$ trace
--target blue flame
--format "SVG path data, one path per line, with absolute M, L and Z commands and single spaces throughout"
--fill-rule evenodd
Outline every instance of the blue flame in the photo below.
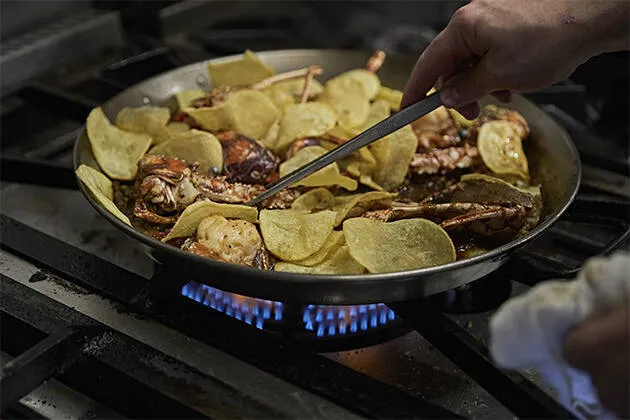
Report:
M 274 322 L 283 320 L 283 303 L 251 298 L 235 294 L 227 293 L 204 284 L 194 282 L 190 282 L 181 289 L 181 294 L 202 304 L 255 327 L 259 329 L 263 329 L 265 321 L 273 318 Z
M 341 306 L 307 305 L 303 310 L 301 320 L 305 329 L 314 332 L 318 337 L 343 335 L 367 331 L 387 324 L 396 318 L 395 313 L 384 304 Z M 181 294 L 202 304 L 255 327 L 262 330 L 267 320 L 278 322 L 283 321 L 284 311 L 283 304 L 279 302 L 264 300 L 228 293 L 200 283 L 191 282 L 182 287 Z
M 311 305 L 305 306 L 302 316 L 302 320 L 306 329 L 311 331 L 315 331 L 318 337 L 329 336 L 344 335 L 348 333 L 355 333 L 382 326 L 395 319 L 395 313 L 384 304 L 371 304 L 369 305 L 345 306 L 331 306 Z

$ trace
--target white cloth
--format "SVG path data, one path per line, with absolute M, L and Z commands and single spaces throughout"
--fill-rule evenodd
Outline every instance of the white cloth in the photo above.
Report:
M 490 323 L 490 352 L 497 366 L 508 369 L 536 368 L 558 393 L 558 400 L 577 417 L 588 419 L 615 419 L 615 415 L 602 407 L 588 375 L 569 366 L 562 358 L 562 341 L 566 332 L 592 313 L 626 304 L 630 301 L 630 253 L 619 252 L 609 257 L 595 257 L 587 262 L 575 280 L 548 281 L 537 285 L 522 295 L 505 302 L 493 316 Z

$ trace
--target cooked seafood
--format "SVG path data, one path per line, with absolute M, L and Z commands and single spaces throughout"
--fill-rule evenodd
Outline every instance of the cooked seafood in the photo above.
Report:
M 482 175 L 473 174 L 463 177 L 460 182 L 428 197 L 418 204 L 394 204 L 388 209 L 365 212 L 362 217 L 386 222 L 408 218 L 424 218 L 434 221 L 447 231 L 467 229 L 485 236 L 501 235 L 506 236 L 514 236 L 529 230 L 538 223 L 542 208 L 542 202 L 538 189 L 522 190 L 500 180 Z
M 376 50 L 363 66 L 331 77 L 325 84 L 316 80 L 323 70 L 319 65 L 277 74 L 248 49 L 242 59 L 209 65 L 208 72 L 214 86 L 209 93 L 197 89 L 176 93 L 178 109 L 172 117 L 167 107 L 125 108 L 112 125 L 100 108 L 92 110 L 88 132 L 95 157 L 107 175 L 86 166 L 76 172 L 99 202 L 127 224 L 184 251 L 224 263 L 271 270 L 319 274 L 356 274 L 388 272 L 434 266 L 479 254 L 528 232 L 539 222 L 542 212 L 542 191 L 531 182 L 526 152 L 529 124 L 517 111 L 486 105 L 477 119 L 470 122 L 454 111 L 442 107 L 398 131 L 317 172 L 260 204 L 257 208 L 245 205 L 274 181 L 332 149 L 399 110 L 402 92 L 383 85 L 378 73 L 387 59 L 384 52 Z
M 437 149 L 424 153 L 416 153 L 413 158 L 410 164 L 410 168 L 412 172 L 419 175 L 426 174 L 443 174 L 452 171 L 456 169 L 469 168 L 480 161 L 478 148 L 464 143 L 464 146 L 458 147 L 451 147 L 443 149 Z
M 198 172 L 196 164 L 190 164 L 174 158 L 167 158 L 162 156 L 146 155 L 139 161 L 138 178 L 138 195 L 134 211 L 134 216 L 153 223 L 167 224 L 174 223 L 177 217 L 173 213 L 182 211 L 189 205 L 199 200 L 208 199 L 215 202 L 241 204 L 249 201 L 265 190 L 264 186 L 228 181 L 225 176 L 215 176 Z M 288 208 L 299 194 L 297 190 L 286 190 L 260 204 L 262 208 L 277 209 Z

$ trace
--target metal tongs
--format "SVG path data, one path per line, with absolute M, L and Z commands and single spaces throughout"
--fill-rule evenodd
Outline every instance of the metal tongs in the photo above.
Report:
M 409 106 L 376 124 L 360 134 L 318 158 L 283 177 L 274 183 L 267 186 L 267 190 L 257 196 L 246 205 L 253 206 L 258 204 L 297 182 L 319 170 L 380 139 L 392 133 L 431 112 L 438 108 L 441 104 L 439 92 L 434 92 L 423 99 Z

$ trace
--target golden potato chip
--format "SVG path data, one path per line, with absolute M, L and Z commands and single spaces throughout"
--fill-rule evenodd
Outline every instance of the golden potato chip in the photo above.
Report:
M 199 201 L 188 206 L 182 213 L 175 224 L 166 237 L 161 240 L 164 242 L 174 238 L 191 236 L 196 231 L 202 220 L 213 215 L 219 215 L 229 219 L 241 219 L 252 223 L 256 223 L 258 215 L 258 210 L 254 207 L 242 205 L 218 203 L 210 201 Z
M 356 69 L 341 74 L 331 79 L 324 85 L 324 89 L 321 96 L 321 100 L 328 103 L 334 108 L 338 115 L 339 124 L 343 130 L 353 133 L 352 129 L 360 126 L 365 122 L 368 115 L 370 106 L 369 101 L 375 97 L 380 87 L 380 79 L 374 74 L 362 69 Z M 354 132 L 351 137 L 359 133 Z
M 263 93 L 267 94 L 279 109 L 283 109 L 288 105 L 296 104 L 300 102 L 301 96 L 303 91 L 306 78 L 298 78 L 300 79 L 287 80 L 275 83 L 271 86 L 262 90 Z M 321 94 L 323 90 L 323 86 L 317 80 L 313 79 L 309 85 L 307 97 L 312 97 Z
M 345 141 L 352 138 L 360 132 L 355 128 L 350 128 L 343 126 L 339 125 L 339 121 L 332 129 L 327 132 L 327 134 Z
M 85 185 L 96 201 L 116 217 L 131 227 L 130 221 L 127 216 L 122 213 L 113 202 L 113 186 L 111 181 L 102 173 L 82 163 L 75 172 L 77 176 Z
M 476 119 L 470 120 L 467 119 L 457 111 L 453 109 L 448 109 L 448 111 L 451 115 L 459 127 L 467 128 L 471 127 L 476 124 Z
M 260 60 L 249 48 L 243 55 L 242 58 L 218 63 L 208 63 L 208 72 L 214 86 L 220 86 L 224 85 L 231 86 L 249 86 L 275 74 L 274 70 Z
M 150 149 L 149 154 L 166 156 L 180 159 L 190 163 L 199 162 L 201 170 L 206 171 L 212 168 L 223 169 L 223 152 L 221 142 L 212 134 L 204 131 L 192 129 L 188 131 L 172 135 L 170 139 Z
M 331 85 L 327 83 L 321 96 L 321 101 L 327 103 L 336 111 L 341 131 L 349 132 L 350 138 L 354 136 L 352 128 L 357 127 L 364 123 L 368 115 L 370 103 L 366 97 L 355 91 L 346 92 L 338 89 L 335 85 Z
M 354 69 L 340 74 L 331 79 L 326 83 L 335 86 L 336 90 L 338 90 L 349 93 L 357 93 L 364 97 L 370 101 L 374 99 L 378 93 L 381 87 L 381 83 L 379 78 L 376 74 L 364 69 Z
M 345 221 L 343 225 L 344 234 L 351 256 L 362 265 L 371 273 L 380 273 L 404 271 L 446 264 L 455 261 L 455 248 L 448 234 L 438 225 L 426 219 L 410 219 L 387 223 L 365 218 L 353 218 Z
M 267 147 L 267 148 L 272 149 L 275 144 L 277 140 L 280 126 L 281 117 L 275 120 L 273 124 L 269 127 L 268 131 L 262 139 L 260 139 L 261 143 Z
M 316 188 L 301 195 L 292 203 L 291 208 L 297 210 L 321 210 L 326 209 L 335 205 L 335 197 L 327 188 Z
M 176 122 L 171 122 L 167 124 L 167 128 L 171 134 L 176 134 L 190 131 L 191 129 L 187 124 L 183 122 L 179 122 L 175 121 Z
M 175 98 L 179 109 L 181 110 L 189 107 L 194 100 L 202 98 L 208 95 L 208 93 L 202 90 L 198 89 L 192 89 L 190 90 L 184 90 L 176 93 Z
M 372 175 L 375 182 L 386 190 L 390 190 L 399 186 L 404 180 L 408 172 L 409 163 L 414 155 L 417 147 L 417 138 L 411 127 L 407 125 L 370 145 L 370 149 L 374 156 L 377 162 L 376 167 Z
M 380 204 L 384 207 L 388 206 L 398 194 L 378 191 L 370 192 L 343 197 L 338 197 L 336 205 L 330 208 L 332 210 L 337 212 L 337 217 L 335 222 L 335 226 L 340 225 L 345 219 L 359 216 L 376 204 Z
M 101 107 L 96 107 L 90 112 L 86 124 L 88 137 L 96 160 L 106 175 L 113 179 L 124 180 L 133 180 L 138 172 L 137 162 L 148 150 L 153 140 L 151 136 L 147 134 L 130 132 L 122 130 L 111 123 L 102 111 Z
M 502 175 L 513 175 L 525 180 L 529 179 L 529 175 L 528 162 L 522 146 L 522 141 L 512 123 L 502 120 L 497 120 L 485 123 L 480 127 L 478 135 L 478 147 L 480 155 L 484 163 L 492 172 Z
M 171 133 L 166 126 L 170 118 L 170 113 L 169 108 L 149 106 L 142 106 L 140 107 L 126 107 L 119 111 L 116 118 L 116 126 L 121 129 L 131 132 L 150 134 L 153 139 L 153 144 L 158 144 L 166 140 L 170 137 Z
M 364 131 L 376 124 L 389 117 L 391 113 L 390 114 L 390 109 L 389 104 L 385 101 L 381 99 L 376 99 L 370 106 L 368 115 L 365 121 L 359 130 Z
M 354 179 L 341 175 L 338 165 L 334 162 L 292 185 L 295 186 L 305 186 L 309 187 L 332 186 L 339 186 L 347 190 L 352 191 L 357 189 L 358 183 Z M 320 146 L 310 146 L 299 150 L 293 157 L 280 164 L 279 169 L 279 175 L 282 177 L 298 169 L 319 157 L 327 153 L 326 149 Z
M 383 86 L 382 85 L 376 96 L 376 100 L 383 100 L 387 102 L 391 110 L 397 112 L 400 108 L 400 104 L 402 100 L 403 94 L 401 91 Z
M 280 117 L 280 112 L 267 95 L 256 90 L 244 89 L 231 94 L 225 103 L 214 107 L 190 108 L 185 108 L 184 111 L 206 130 L 213 131 L 225 129 L 230 129 L 248 137 L 258 140 L 263 138 L 268 132 L 273 123 Z
M 333 229 L 336 213 L 331 211 L 325 210 L 315 213 L 304 210 L 265 210 L 260 211 L 260 229 L 267 249 L 276 256 L 287 261 L 292 261 L 304 259 L 320 250 L 326 242 Z
M 314 102 L 306 102 L 308 103 L 298 104 L 287 108 L 280 121 L 278 135 L 275 143 L 272 148 L 277 151 L 281 150 L 287 147 L 294 141 L 300 138 L 307 137 L 315 137 L 320 136 L 326 133 L 334 127 L 337 119 L 335 111 L 331 107 L 324 103 Z
M 308 274 L 333 275 L 346 275 L 361 274 L 365 273 L 365 269 L 350 255 L 349 250 L 347 246 L 342 246 L 337 248 L 332 252 L 323 260 L 319 263 L 313 266 L 309 266 L 299 265 L 294 263 L 280 262 L 275 265 L 274 271 Z
M 335 231 L 333 230 L 322 248 L 310 256 L 302 260 L 294 261 L 294 263 L 303 266 L 313 266 L 323 261 L 327 256 L 333 252 L 338 248 L 343 245 L 345 240 L 344 235 L 342 231 Z
M 371 175 L 364 174 L 360 174 L 359 181 L 361 184 L 378 191 L 384 191 L 384 189 L 374 181 Z

